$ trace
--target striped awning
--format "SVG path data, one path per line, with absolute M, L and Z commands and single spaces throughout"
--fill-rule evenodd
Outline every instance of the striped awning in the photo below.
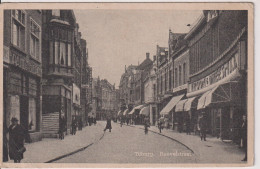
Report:
M 183 97 L 184 95 L 183 93 L 182 95 L 176 96 L 172 98 L 168 104 L 164 107 L 160 113 L 160 115 L 165 115 L 169 113 L 176 105 Z
M 150 110 L 149 112 L 149 107 L 147 106 L 145 107 L 144 107 L 140 110 L 140 114 L 147 116 L 149 116 Z

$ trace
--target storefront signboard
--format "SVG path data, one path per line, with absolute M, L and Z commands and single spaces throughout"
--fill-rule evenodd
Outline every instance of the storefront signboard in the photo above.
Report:
M 221 80 L 227 77 L 238 68 L 238 53 L 236 53 L 230 60 L 220 67 L 214 71 L 214 72 L 207 76 L 197 81 L 190 84 L 189 85 L 189 92 L 193 92 L 204 88 L 215 83 L 216 83 Z
M 30 60 L 29 60 L 25 57 L 17 53 L 13 52 L 11 52 L 10 57 L 10 64 L 12 64 L 19 67 L 24 70 L 37 75 L 40 76 L 41 76 L 41 66 Z

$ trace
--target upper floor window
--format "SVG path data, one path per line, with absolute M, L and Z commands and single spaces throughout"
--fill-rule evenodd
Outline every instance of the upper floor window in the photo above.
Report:
M 179 68 L 179 86 L 182 85 L 182 69 L 180 65 Z
M 21 10 L 12 10 L 12 44 L 18 47 L 23 50 L 25 50 L 25 12 Z
M 52 15 L 55 16 L 60 17 L 60 10 L 52 10 Z
M 175 74 L 174 78 L 175 86 L 176 88 L 178 85 L 178 75 L 177 68 L 175 68 L 174 73 L 175 71 L 174 75 Z
M 186 74 L 186 63 L 184 63 L 183 66 L 183 82 L 185 85 L 186 81 L 186 77 L 187 79 Z
M 72 44 L 63 42 L 55 41 L 54 44 L 51 40 L 50 42 L 50 45 L 49 50 L 50 48 L 50 53 L 49 64 L 57 64 L 71 66 L 71 45 Z
M 30 55 L 34 58 L 38 60 L 40 60 L 40 27 L 35 21 L 31 19 L 30 24 Z

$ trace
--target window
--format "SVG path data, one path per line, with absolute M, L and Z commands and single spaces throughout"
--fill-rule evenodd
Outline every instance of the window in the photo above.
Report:
M 172 87 L 172 70 L 170 70 L 169 73 L 169 89 L 173 88 Z
M 52 10 L 52 15 L 55 16 L 60 17 L 60 10 Z
M 185 85 L 186 81 L 186 63 L 184 63 L 183 66 L 183 82 Z
M 20 10 L 12 10 L 12 44 L 18 47 L 23 50 L 25 50 L 25 15 L 24 11 Z
M 180 65 L 179 68 L 179 86 L 182 85 L 182 69 Z
M 174 73 L 175 71 L 175 78 L 174 76 L 175 81 L 174 79 L 175 83 L 175 87 L 179 86 L 178 85 L 178 81 L 177 83 L 178 79 L 177 77 L 178 71 L 177 73 L 177 69 L 176 67 Z
M 65 43 L 61 42 L 60 43 L 60 64 L 62 65 L 66 65 L 66 47 Z
M 71 44 L 68 44 L 68 66 L 71 66 Z
M 38 60 L 40 59 L 40 28 L 37 24 L 36 22 L 31 19 L 30 24 L 30 55 L 34 58 Z

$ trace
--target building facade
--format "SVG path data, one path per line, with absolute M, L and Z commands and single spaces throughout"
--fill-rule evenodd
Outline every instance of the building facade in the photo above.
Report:
M 220 11 L 213 10 L 209 11 L 205 11 L 198 22 L 185 37 L 189 42 L 189 52 L 190 65 L 190 74 L 187 97 L 189 98 L 198 97 L 197 111 L 206 115 L 208 123 L 209 133 L 223 138 L 234 137 L 228 139 L 239 140 L 238 129 L 242 119 L 242 115 L 247 113 L 247 87 L 247 11 Z
M 71 120 L 74 113 L 73 108 L 73 103 L 80 103 L 80 89 L 76 79 L 75 83 L 75 70 L 76 60 L 74 47 L 76 42 L 75 43 L 75 39 L 76 19 L 72 10 L 44 10 L 42 15 L 43 27 L 42 35 L 43 35 L 42 49 L 43 63 L 43 75 L 42 86 L 43 90 L 42 94 L 43 104 L 43 132 L 45 137 L 57 137 L 58 130 L 59 126 L 59 117 L 64 116 L 66 120 L 67 124 L 68 133 L 71 127 Z
M 4 10 L 4 37 L 3 78 L 3 94 L 4 100 L 3 107 L 4 115 L 3 119 L 4 125 L 9 126 L 12 117 L 16 117 L 21 125 L 28 131 L 30 138 L 25 139 L 28 142 L 41 140 L 42 136 L 42 103 L 41 96 L 42 90 L 41 86 L 42 76 L 42 56 L 41 52 L 42 36 L 42 10 Z

